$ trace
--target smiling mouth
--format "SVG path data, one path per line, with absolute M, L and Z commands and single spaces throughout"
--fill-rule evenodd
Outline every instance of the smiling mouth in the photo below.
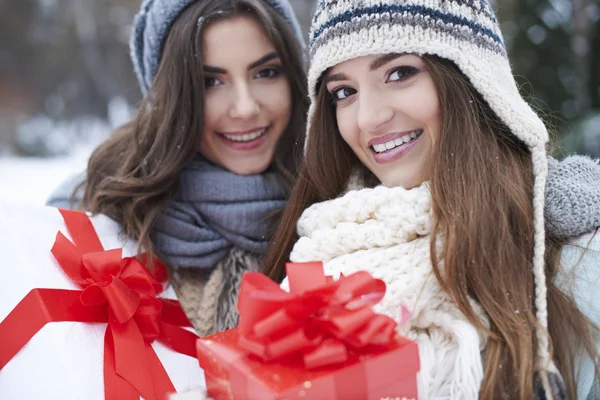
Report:
M 241 143 L 245 143 L 250 142 L 256 140 L 264 135 L 268 128 L 269 127 L 258 129 L 247 133 L 241 134 L 237 134 L 219 133 L 219 135 L 226 139 L 230 141 Z
M 423 131 L 422 129 L 418 129 L 406 134 L 401 137 L 391 140 L 387 142 L 370 146 L 373 151 L 378 154 L 384 153 L 391 150 L 409 143 L 417 139 L 422 135 Z

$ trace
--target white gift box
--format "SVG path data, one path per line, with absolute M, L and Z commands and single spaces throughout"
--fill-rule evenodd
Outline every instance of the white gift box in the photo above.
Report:
M 0 372 L 0 399 L 11 399 L 104 400 L 104 339 L 107 323 L 49 322 L 8 363 Z M 82 290 L 61 269 L 51 252 L 58 230 L 70 239 L 62 215 L 54 208 L 0 203 L 0 322 L 4 319 L 23 298 L 34 288 Z M 204 376 L 196 358 L 178 353 L 155 341 L 152 345 L 176 390 L 182 392 L 204 387 Z M 90 218 L 105 250 L 123 247 L 123 257 L 132 256 L 136 254 L 136 243 L 124 240 L 119 225 L 107 217 L 101 215 Z M 167 288 L 161 297 L 176 299 L 175 294 L 171 288 Z

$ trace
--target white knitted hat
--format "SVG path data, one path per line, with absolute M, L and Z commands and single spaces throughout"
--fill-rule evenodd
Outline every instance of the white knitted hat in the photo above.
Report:
M 501 32 L 493 10 L 487 0 L 318 0 L 311 28 L 309 45 L 310 61 L 308 80 L 311 103 L 308 120 L 311 124 L 315 106 L 317 85 L 324 72 L 335 65 L 361 56 L 397 53 L 431 54 L 453 61 L 467 77 L 497 115 L 519 139 L 531 149 L 534 178 L 534 195 L 533 199 L 535 232 L 533 270 L 535 278 L 535 297 L 536 315 L 540 323 L 537 333 L 538 346 L 537 353 L 539 371 L 546 372 L 553 367 L 549 347 L 547 307 L 547 290 L 544 266 L 545 239 L 544 222 L 544 193 L 547 171 L 546 145 L 548 140 L 548 133 L 542 121 L 520 95 L 513 77 Z M 548 398 L 552 398 L 547 373 L 542 373 L 541 380 Z

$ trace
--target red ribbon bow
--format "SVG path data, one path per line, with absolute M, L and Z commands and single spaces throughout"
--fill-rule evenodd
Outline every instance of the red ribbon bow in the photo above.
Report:
M 281 289 L 278 284 L 259 273 L 250 272 L 243 275 L 238 304 L 240 316 L 239 329 L 240 333 L 239 346 L 266 361 L 301 354 L 306 368 L 314 368 L 346 361 L 349 349 L 363 348 L 370 345 L 385 345 L 391 341 L 395 333 L 396 323 L 393 319 L 374 312 L 371 307 L 382 299 L 385 293 L 385 283 L 363 271 L 342 277 L 337 281 L 324 275 L 322 262 L 288 263 L 286 267 L 290 288 L 289 293 Z
M 0 343 L 0 370 L 48 322 L 67 321 L 90 322 L 108 322 L 105 335 L 104 374 L 105 400 L 138 400 L 140 396 L 147 400 L 164 399 L 168 393 L 174 393 L 175 389 L 151 344 L 155 339 L 179 352 L 195 358 L 195 341 L 198 336 L 180 327 L 191 326 L 177 301 L 156 298 L 163 290 L 163 282 L 166 278 L 165 267 L 156 261 L 154 277 L 135 257 L 122 258 L 122 249 L 104 250 L 91 222 L 85 213 L 65 210 L 60 210 L 74 243 L 70 242 L 60 231 L 51 251 L 65 273 L 84 290 L 80 291 L 51 289 L 33 289 L 0 324 L 0 337 L 9 339 Z

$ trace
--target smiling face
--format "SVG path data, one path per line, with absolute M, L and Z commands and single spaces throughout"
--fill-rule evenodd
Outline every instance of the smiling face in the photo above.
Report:
M 419 185 L 429 178 L 431 153 L 440 134 L 440 108 L 436 88 L 423 60 L 415 55 L 388 54 L 383 56 L 367 56 L 354 59 L 337 65 L 328 72 L 324 82 L 334 104 L 338 128 L 342 137 L 363 164 L 387 187 L 401 186 L 409 189 Z
M 232 172 L 242 175 L 256 174 L 265 171 L 273 160 L 276 146 L 287 126 L 291 116 L 291 91 L 289 83 L 282 71 L 281 61 L 274 47 L 254 18 L 247 15 L 213 22 L 204 30 L 203 53 L 205 84 L 204 128 L 199 151 L 206 158 Z

